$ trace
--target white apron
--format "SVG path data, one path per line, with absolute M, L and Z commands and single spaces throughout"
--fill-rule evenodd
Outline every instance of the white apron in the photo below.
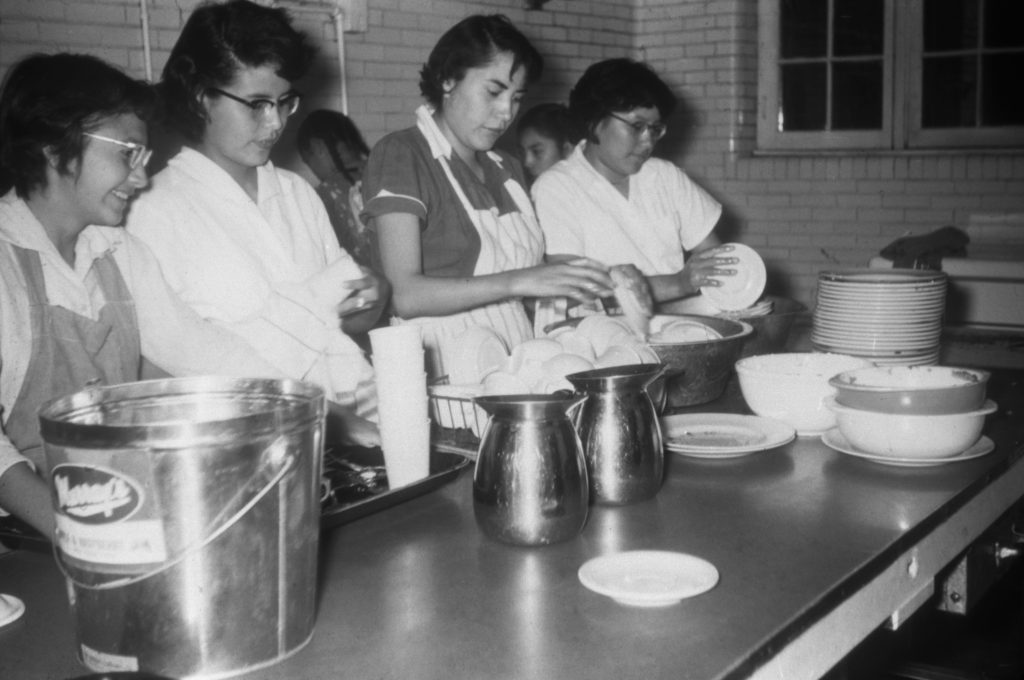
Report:
M 427 140 L 434 158 L 438 161 L 480 238 L 480 252 L 474 271 L 474 277 L 535 266 L 541 263 L 544 246 L 543 237 L 530 200 L 522 186 L 511 177 L 504 185 L 519 211 L 501 215 L 496 207 L 486 210 L 478 210 L 472 204 L 452 172 L 448 159 L 453 149 L 436 125 L 428 107 L 422 105 L 416 112 L 418 128 Z M 445 366 L 450 365 L 453 340 L 469 326 L 483 326 L 494 330 L 504 341 L 508 349 L 534 336 L 520 299 L 490 304 L 451 315 L 406 319 L 392 318 L 392 324 L 411 323 L 420 326 L 423 335 L 429 378 L 439 378 L 447 373 Z M 500 161 L 500 156 L 488 151 L 491 160 Z

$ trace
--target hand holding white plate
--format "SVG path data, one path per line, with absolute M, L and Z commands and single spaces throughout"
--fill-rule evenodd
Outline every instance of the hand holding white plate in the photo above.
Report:
M 714 277 L 719 285 L 701 287 L 701 293 L 712 305 L 721 310 L 740 310 L 751 306 L 762 296 L 766 283 L 766 270 L 763 260 L 752 248 L 738 243 L 731 243 L 732 250 L 727 254 L 739 261 L 731 267 L 737 272 L 730 276 Z
M 664 551 L 642 550 L 611 554 L 589 560 L 579 568 L 578 577 L 583 585 L 591 590 L 610 597 L 621 604 L 642 607 L 660 607 L 674 604 L 685 598 L 696 596 L 713 588 L 719 580 L 719 572 L 712 564 L 698 557 L 683 553 Z

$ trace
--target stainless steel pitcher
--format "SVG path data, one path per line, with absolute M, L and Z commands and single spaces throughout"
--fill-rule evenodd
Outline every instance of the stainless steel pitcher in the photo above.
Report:
M 473 482 L 474 512 L 478 524 L 484 533 L 500 541 L 518 545 L 544 545 L 572 538 L 582 530 L 588 514 L 589 496 L 586 464 L 579 438 L 568 413 L 582 401 L 582 397 L 561 395 L 480 396 L 473 401 L 490 415 L 482 436 Z
M 605 505 L 621 505 L 643 500 L 654 496 L 662 485 L 664 457 L 661 431 L 655 408 L 646 388 L 662 374 L 664 367 L 657 364 L 637 364 L 596 369 L 572 374 L 565 377 L 585 399 L 577 415 L 577 429 L 583 447 L 589 478 L 591 498 L 595 503 Z

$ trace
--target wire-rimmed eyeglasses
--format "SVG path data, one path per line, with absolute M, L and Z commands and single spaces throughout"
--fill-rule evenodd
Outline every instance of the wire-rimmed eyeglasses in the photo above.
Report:
M 621 117 L 613 113 L 609 113 L 608 115 L 628 125 L 633 131 L 637 138 L 642 137 L 645 132 L 649 134 L 653 143 L 659 140 L 667 133 L 667 126 L 664 122 L 648 123 L 641 121 L 631 121 Z
M 267 117 L 275 108 L 281 117 L 285 118 L 295 113 L 300 104 L 301 94 L 296 91 L 288 92 L 276 101 L 266 98 L 246 99 L 217 88 L 207 88 L 208 91 L 221 95 L 247 106 L 256 118 Z
M 143 145 L 132 142 L 128 142 L 85 131 L 84 135 L 91 138 L 120 146 L 129 150 L 128 161 L 129 168 L 133 170 L 141 166 L 145 168 L 152 156 L 153 150 Z

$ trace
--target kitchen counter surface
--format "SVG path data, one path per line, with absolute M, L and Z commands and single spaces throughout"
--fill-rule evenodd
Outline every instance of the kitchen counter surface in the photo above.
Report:
M 886 620 L 898 624 L 934 592 L 935 576 L 1021 497 L 1024 486 L 1024 426 L 1018 393 L 1024 378 L 1020 371 L 999 373 L 1002 382 L 1017 388 L 1010 413 L 993 416 L 985 430 L 997 443 L 997 451 L 978 459 L 928 468 L 893 468 L 837 453 L 814 438 L 802 438 L 779 448 L 731 460 L 709 461 L 668 454 L 665 484 L 655 499 L 626 507 L 594 507 L 581 536 L 562 544 L 537 548 L 508 547 L 485 538 L 474 522 L 471 491 L 472 467 L 440 490 L 324 533 L 319 610 L 315 636 L 308 646 L 275 666 L 242 677 L 252 679 L 441 678 L 818 678 Z M 88 672 L 77 661 L 64 587 L 50 555 L 24 550 L 0 556 L 0 591 L 20 596 L 29 607 L 21 620 L 0 630 L 0 677 L 23 680 L 68 678 Z M 721 578 L 713 590 L 666 608 L 647 609 L 624 606 L 582 587 L 576 573 L 581 564 L 596 556 L 639 548 L 693 553 L 717 565 Z M 724 401 L 700 410 L 735 409 L 735 387 Z

